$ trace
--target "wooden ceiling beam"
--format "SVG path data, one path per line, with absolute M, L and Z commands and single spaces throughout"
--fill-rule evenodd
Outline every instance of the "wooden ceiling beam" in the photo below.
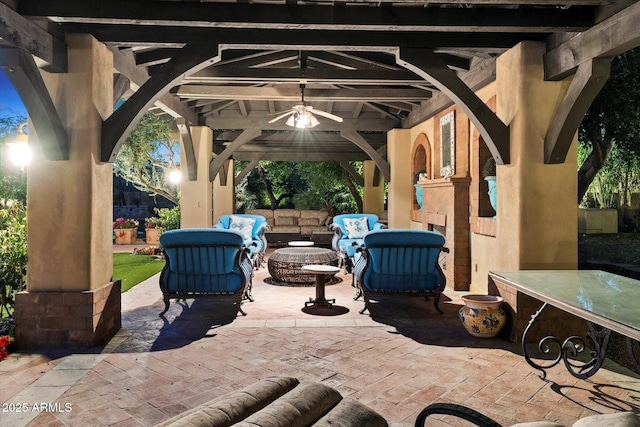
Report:
M 9 44 L 31 54 L 41 62 L 39 66 L 49 72 L 60 73 L 66 72 L 67 68 L 67 52 L 66 45 L 63 41 L 59 40 L 42 28 L 26 19 L 3 3 L 0 3 L 0 40 L 4 45 Z
M 389 4 L 382 7 L 335 7 L 331 4 L 299 4 L 294 7 L 283 4 L 255 4 L 204 2 L 192 2 L 187 8 L 180 2 L 137 0 L 111 0 L 98 7 L 84 0 L 49 0 L 45 2 L 22 2 L 19 12 L 25 16 L 46 17 L 57 23 L 67 23 L 152 26 L 159 25 L 178 28 L 185 27 L 201 27 L 275 29 L 295 29 L 303 25 L 309 29 L 322 29 L 329 26 L 341 31 L 360 30 L 389 32 L 398 31 L 424 31 L 457 32 L 479 31 L 488 32 L 533 32 L 582 31 L 593 25 L 593 6 L 575 6 L 569 9 L 561 8 L 511 8 L 496 4 L 495 7 L 465 8 L 416 7 L 396 6 Z
M 260 100 L 265 101 L 269 100 L 288 101 L 295 102 L 300 101 L 301 96 L 299 88 L 278 86 L 268 87 L 241 87 L 193 85 L 181 85 L 175 93 L 182 98 L 213 99 Z M 364 89 L 305 89 L 305 101 L 329 101 L 338 102 L 371 101 L 414 101 L 419 102 L 431 98 L 431 92 L 418 89 L 411 89 L 368 88 Z
M 609 18 L 563 43 L 555 47 L 548 47 L 544 57 L 545 78 L 549 80 L 560 80 L 574 72 L 579 65 L 595 58 L 611 58 L 640 45 L 640 1 L 635 3 Z
M 229 83 L 299 83 L 304 79 L 306 83 L 337 84 L 399 85 L 420 83 L 425 81 L 413 73 L 406 70 L 381 70 L 307 69 L 303 75 L 299 69 L 279 68 L 248 68 L 235 66 L 212 66 L 184 78 L 184 83 L 216 83 L 220 84 Z
M 101 41 L 118 46 L 138 46 L 175 47 L 187 42 L 202 43 L 203 40 L 217 40 L 223 49 L 272 50 L 325 50 L 329 51 L 344 50 L 345 45 L 355 52 L 360 46 L 365 51 L 391 51 L 385 47 L 396 48 L 400 46 L 411 48 L 450 48 L 509 49 L 524 39 L 542 41 L 547 37 L 548 32 L 534 32 L 530 31 L 499 33 L 476 31 L 467 26 L 467 32 L 422 32 L 418 34 L 414 31 L 381 31 L 359 30 L 346 31 L 338 30 L 331 26 L 324 29 L 253 29 L 249 31 L 245 28 L 201 28 L 130 25 L 131 26 L 96 24 L 68 24 L 67 31 L 91 34 Z

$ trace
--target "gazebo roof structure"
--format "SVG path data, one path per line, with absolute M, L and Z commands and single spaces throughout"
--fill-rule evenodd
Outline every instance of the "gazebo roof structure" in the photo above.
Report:
M 113 161 L 120 145 L 145 110 L 175 118 L 188 145 L 188 125 L 206 125 L 215 130 L 214 152 L 224 160 L 375 160 L 382 167 L 388 129 L 412 127 L 455 102 L 466 107 L 465 111 L 480 131 L 499 163 L 510 162 L 507 126 L 473 96 L 473 91 L 495 79 L 495 57 L 525 39 L 546 44 L 545 79 L 557 80 L 577 72 L 580 66 L 592 70 L 612 57 L 640 44 L 640 4 L 626 0 L 525 0 L 513 1 L 477 0 L 431 2 L 416 0 L 294 1 L 228 1 L 114 0 L 97 3 L 78 0 L 53 0 L 45 2 L 4 1 L 0 2 L 0 16 L 5 24 L 0 29 L 0 49 L 3 69 L 22 72 L 22 78 L 12 77 L 37 127 L 57 136 L 47 152 L 50 158 L 66 158 L 66 138 L 35 67 L 54 72 L 67 72 L 65 35 L 76 33 L 91 34 L 114 53 L 114 100 L 127 99 L 103 124 L 102 161 Z M 305 103 L 345 119 L 341 123 L 319 116 L 321 124 L 304 134 L 286 125 L 284 120 L 268 122 L 301 101 L 301 85 L 305 85 Z M 568 143 L 561 141 L 565 123 L 557 124 L 559 138 L 548 142 L 546 162 L 561 162 Z M 220 165 L 212 165 L 212 176 Z M 569 125 L 575 133 L 575 119 Z

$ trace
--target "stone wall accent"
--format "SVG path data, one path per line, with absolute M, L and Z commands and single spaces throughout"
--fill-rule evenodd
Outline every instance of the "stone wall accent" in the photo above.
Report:
M 84 291 L 21 292 L 16 295 L 16 346 L 21 349 L 44 347 L 54 348 L 75 347 L 89 347 L 101 344 L 110 339 L 121 328 L 121 282 L 117 280 L 96 289 Z

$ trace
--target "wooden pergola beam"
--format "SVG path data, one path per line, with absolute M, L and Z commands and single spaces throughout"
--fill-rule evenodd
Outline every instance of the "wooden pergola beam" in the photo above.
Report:
M 197 181 L 197 161 L 194 148 L 193 141 L 191 134 L 190 124 L 183 118 L 176 119 L 176 124 L 180 134 L 183 145 L 183 151 L 186 160 L 188 177 L 189 181 Z

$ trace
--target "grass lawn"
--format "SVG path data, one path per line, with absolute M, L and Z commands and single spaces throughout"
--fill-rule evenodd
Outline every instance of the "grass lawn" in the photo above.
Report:
M 158 261 L 154 257 L 146 255 L 134 255 L 127 253 L 113 253 L 113 278 L 122 280 L 122 291 L 123 293 L 143 281 L 161 271 L 166 262 Z

